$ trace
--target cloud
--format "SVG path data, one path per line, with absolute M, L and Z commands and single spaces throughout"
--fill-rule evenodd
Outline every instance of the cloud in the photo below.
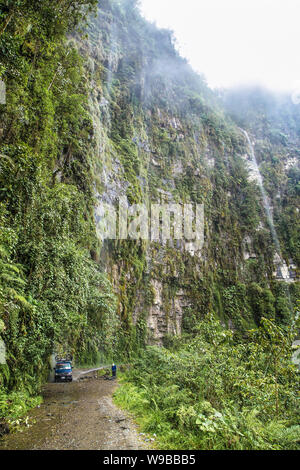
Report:
M 272 89 L 281 90 L 291 90 L 296 82 L 300 79 L 300 57 L 299 53 L 300 31 L 298 24 L 300 13 L 300 1 L 294 0 L 184 0 L 141 0 L 142 13 L 150 20 L 155 22 L 161 27 L 167 27 L 173 30 L 177 39 L 180 52 L 189 60 L 194 69 L 205 75 L 210 86 L 215 87 L 228 87 L 241 84 L 260 83 Z

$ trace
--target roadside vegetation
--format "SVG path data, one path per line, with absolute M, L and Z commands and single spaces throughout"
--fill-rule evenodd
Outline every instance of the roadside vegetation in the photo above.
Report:
M 295 332 L 292 328 L 282 329 L 271 320 L 263 318 L 261 328 L 250 331 L 247 340 L 236 340 L 231 332 L 224 329 L 218 321 L 209 315 L 198 326 L 192 334 L 173 340 L 173 345 L 166 348 L 152 346 L 143 351 L 127 373 L 122 378 L 122 385 L 115 393 L 115 402 L 132 413 L 140 425 L 142 431 L 156 436 L 156 444 L 159 449 L 269 450 L 300 449 L 299 371 L 291 362 L 291 347 Z

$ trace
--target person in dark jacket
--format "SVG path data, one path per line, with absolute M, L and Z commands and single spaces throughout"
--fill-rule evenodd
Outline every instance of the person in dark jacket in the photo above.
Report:
M 112 377 L 115 378 L 116 376 L 117 367 L 116 366 L 113 362 L 112 367 Z

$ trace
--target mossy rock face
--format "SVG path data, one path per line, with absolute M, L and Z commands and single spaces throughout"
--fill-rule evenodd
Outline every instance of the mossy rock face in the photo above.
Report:
M 114 24 L 118 29 L 118 35 L 108 33 L 103 36 L 105 59 L 98 61 L 100 68 L 104 64 L 107 70 L 103 77 L 102 90 L 111 112 L 111 128 L 104 131 L 105 138 L 111 142 L 121 167 L 121 172 L 111 172 L 111 180 L 118 181 L 121 188 L 123 178 L 128 182 L 126 193 L 130 204 L 144 202 L 149 208 L 151 203 L 203 203 L 205 207 L 205 244 L 201 258 L 192 258 L 181 243 L 176 247 L 158 247 L 153 243 L 145 243 L 141 246 L 129 241 L 114 244 L 107 260 L 108 264 L 118 264 L 121 275 L 116 281 L 118 294 L 118 308 L 125 334 L 122 343 L 132 353 L 137 346 L 154 338 L 150 326 L 155 324 L 158 313 L 160 326 L 153 329 L 160 334 L 174 332 L 180 323 L 187 304 L 192 308 L 193 322 L 185 321 L 185 328 L 210 311 L 242 333 L 259 321 L 269 308 L 269 315 L 273 315 L 277 295 L 272 284 L 275 249 L 257 185 L 249 180 L 245 156 L 250 150 L 241 129 L 238 114 L 232 120 L 222 110 L 211 91 L 173 49 L 170 36 L 141 20 L 134 4 L 120 10 L 113 4 L 108 2 L 100 7 L 98 17 L 91 27 L 93 31 L 112 31 Z M 258 158 L 264 160 L 271 158 L 269 153 L 264 154 L 262 150 L 270 139 L 269 150 L 275 153 L 286 146 L 287 139 L 295 139 L 287 130 L 262 136 L 259 124 L 261 115 L 254 112 L 243 125 L 258 133 Z M 263 290 L 261 294 L 264 298 L 258 306 L 252 286 L 254 282 Z M 251 261 L 245 258 L 244 239 L 250 240 Z M 111 187 L 103 185 L 103 200 L 109 197 Z M 114 57 L 114 64 L 108 67 L 111 50 L 119 52 Z M 162 293 L 153 287 L 158 279 L 162 284 Z M 155 301 L 161 296 L 161 305 L 155 309 Z M 288 316 L 285 311 L 278 314 L 278 319 Z M 293 115 L 294 122 L 300 122 L 300 116 Z M 90 40 L 91 51 L 95 44 Z M 101 157 L 106 158 L 104 149 Z M 173 73 L 175 63 L 177 72 Z

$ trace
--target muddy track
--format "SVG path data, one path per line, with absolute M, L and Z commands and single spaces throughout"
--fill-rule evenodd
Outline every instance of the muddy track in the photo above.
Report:
M 29 413 L 29 427 L 20 432 L 9 435 L 0 440 L 0 450 L 125 450 L 140 450 L 149 448 L 148 444 L 143 439 L 132 420 L 122 411 L 115 406 L 112 401 L 112 394 L 118 385 L 115 381 L 98 378 L 94 371 L 86 375 L 80 376 L 78 380 L 71 383 L 55 383 L 47 384 L 43 390 L 44 403 Z

